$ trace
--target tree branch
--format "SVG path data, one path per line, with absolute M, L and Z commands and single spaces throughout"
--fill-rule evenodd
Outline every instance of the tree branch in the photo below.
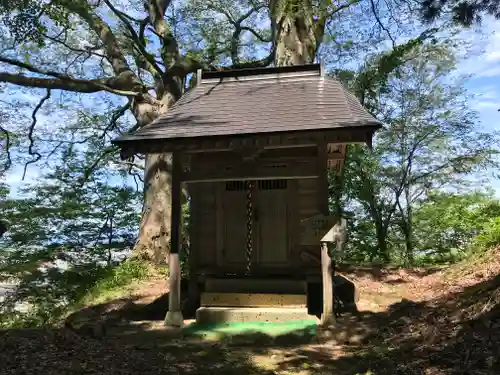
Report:
M 260 40 L 264 42 L 266 40 L 256 32 L 256 31 L 249 27 L 243 26 L 242 23 L 247 19 L 255 12 L 257 12 L 265 7 L 265 5 L 254 6 L 236 20 L 234 18 L 227 10 L 223 9 L 212 4 L 208 4 L 207 8 L 223 14 L 227 19 L 229 23 L 233 25 L 235 29 L 232 35 L 231 42 L 231 50 L 230 48 L 231 59 L 234 65 L 239 64 L 239 56 L 240 38 L 242 31 L 249 31 L 254 35 Z M 273 40 L 269 40 L 269 42 Z
M 351 6 L 356 4 L 360 2 L 362 0 L 350 0 L 344 3 L 345 4 L 340 5 L 337 7 L 331 12 L 329 14 L 330 17 L 341 11 L 350 7 Z
M 37 121 L 37 116 L 36 118 L 37 113 L 41 108 L 46 101 L 50 98 L 51 94 L 50 89 L 47 89 L 47 93 L 39 102 L 35 108 L 32 114 L 32 122 L 29 128 L 28 137 L 30 143 L 29 144 L 28 151 L 29 155 L 34 156 L 33 159 L 25 163 L 23 172 L 22 177 L 23 182 L 27 171 L 28 165 L 35 163 L 41 159 L 41 154 L 33 150 L 34 144 L 33 134 Z
M 90 176 L 95 170 L 99 164 L 104 158 L 104 157 L 117 151 L 118 147 L 114 146 L 110 146 L 106 148 L 105 148 L 93 163 L 84 169 L 84 173 L 80 181 L 80 185 L 83 186 Z
M 268 43 L 272 42 L 272 38 L 265 38 L 252 28 L 246 26 L 242 26 L 240 27 L 242 31 L 248 31 L 254 35 L 257 39 L 264 43 Z
M 142 91 L 143 86 L 138 76 L 134 74 L 127 62 L 121 50 L 118 42 L 109 25 L 100 17 L 95 13 L 90 10 L 86 3 L 64 0 L 63 3 L 66 8 L 72 12 L 79 15 L 97 35 L 103 44 L 106 52 L 106 57 L 117 77 L 120 81 L 121 89 L 137 91 Z
M 152 25 L 156 34 L 160 39 L 162 47 L 161 55 L 165 66 L 167 67 L 171 65 L 179 58 L 178 44 L 167 23 L 164 18 L 165 13 L 167 8 L 170 4 L 171 0 L 148 0 L 145 5 Z
M 123 23 L 129 32 L 135 44 L 139 51 L 144 57 L 150 65 L 150 72 L 154 75 L 162 75 L 163 73 L 159 66 L 157 64 L 153 55 L 148 52 L 146 48 L 145 44 L 143 40 L 137 33 L 129 21 L 126 17 L 126 14 L 120 11 L 108 0 L 104 0 L 105 3 L 110 9 Z
M 6 63 L 10 65 L 16 66 L 20 68 L 25 69 L 34 73 L 36 73 L 49 76 L 58 78 L 62 80 L 67 80 L 74 81 L 75 79 L 67 75 L 58 72 L 41 69 L 27 63 L 1 56 L 0 57 L 0 62 Z
M 41 69 L 30 64 L 5 57 L 0 56 L 0 61 L 29 71 L 35 73 L 57 78 L 59 80 L 53 80 L 44 78 L 32 77 L 27 77 L 21 74 L 13 74 L 0 72 L 0 82 L 7 82 L 25 86 L 48 88 L 87 93 L 102 91 L 107 91 L 115 94 L 127 96 L 134 96 L 139 94 L 139 92 L 125 91 L 120 89 L 120 86 L 124 86 L 120 77 L 115 77 L 104 79 L 87 80 L 77 79 L 65 74 L 59 72 Z
M 321 13 L 320 11 L 321 16 L 317 19 L 314 32 L 318 46 L 322 41 L 324 34 L 325 27 L 329 18 L 330 20 L 334 15 L 347 8 L 360 2 L 362 0 L 348 0 L 343 4 L 336 7 L 332 10 L 328 12 L 328 8 L 331 6 L 332 2 L 325 2 L 325 7 Z
M 382 22 L 378 14 L 374 0 L 370 0 L 372 12 L 377 22 L 381 28 L 381 29 L 385 31 L 390 40 L 391 40 L 393 48 L 396 46 L 396 42 L 392 36 L 390 32 L 385 26 Z
M 70 45 L 65 41 L 61 40 L 56 37 L 50 36 L 46 34 L 42 34 L 43 37 L 48 39 L 55 43 L 57 43 L 74 52 L 79 52 L 86 53 L 90 55 L 93 55 L 98 57 L 105 58 L 105 56 L 99 53 L 95 52 L 95 50 L 103 49 L 102 48 L 102 46 L 98 46 L 90 47 L 83 49 L 78 48 Z
M 269 66 L 274 60 L 275 56 L 275 49 L 273 46 L 271 51 L 270 51 L 269 55 L 259 60 L 249 61 L 241 63 L 235 64 L 228 69 L 237 69 L 256 68 Z
M 97 80 L 80 80 L 76 79 L 66 80 L 54 78 L 46 78 L 30 77 L 20 74 L 15 74 L 0 72 L 0 82 L 4 82 L 26 87 L 53 89 L 84 93 L 94 93 L 104 91 L 119 95 L 130 97 L 141 95 L 141 93 L 137 92 L 114 89 L 104 84 L 107 81 Z
M 109 124 L 104 128 L 103 132 L 99 138 L 103 139 L 106 136 L 107 132 L 112 130 L 117 127 L 117 122 L 131 107 L 131 105 L 130 100 L 128 103 L 121 107 L 115 110 L 112 115 Z

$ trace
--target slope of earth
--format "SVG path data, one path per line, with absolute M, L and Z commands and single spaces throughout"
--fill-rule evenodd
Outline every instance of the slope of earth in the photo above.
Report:
M 496 248 L 472 261 L 446 269 L 342 269 L 341 273 L 355 282 L 360 293 L 359 314 L 342 316 L 333 328 L 321 331 L 317 337 L 296 334 L 273 338 L 254 333 L 223 338 L 216 342 L 183 337 L 177 332 L 167 330 L 161 325 L 168 301 L 165 280 L 157 279 L 142 283 L 133 293 L 129 293 L 122 298 L 84 309 L 89 320 L 103 322 L 105 330 L 92 334 L 65 329 L 32 329 L 0 331 L 0 374 L 195 374 L 216 372 L 220 374 L 269 374 L 292 375 L 336 374 L 343 375 L 368 374 L 378 375 L 415 374 L 500 374 L 500 248 Z
M 377 374 L 500 374 L 500 246 L 473 259 L 435 274 L 430 274 L 409 283 L 402 292 L 403 300 L 390 306 L 386 311 L 378 314 L 371 323 L 379 328 L 366 337 L 364 347 L 351 348 L 350 354 L 343 358 L 359 359 L 360 369 L 371 370 Z

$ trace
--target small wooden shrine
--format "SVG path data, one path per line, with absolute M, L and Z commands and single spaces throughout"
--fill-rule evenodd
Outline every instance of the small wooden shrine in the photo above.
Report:
M 179 272 L 180 204 L 181 184 L 186 182 L 190 197 L 190 272 L 191 288 L 201 288 L 201 306 L 196 313 L 199 321 L 228 320 L 280 320 L 280 314 L 292 319 L 307 314 L 308 285 L 325 280 L 329 260 L 321 256 L 322 238 L 337 219 L 329 217 L 327 171 L 332 168 L 342 168 L 347 143 L 371 143 L 374 132 L 381 126 L 337 80 L 324 75 L 321 64 L 211 72 L 198 72 L 196 86 L 185 94 L 170 110 L 168 114 L 139 130 L 114 141 L 122 150 L 124 157 L 139 153 L 172 153 L 172 227 L 170 266 L 170 303 L 166 323 L 177 327 L 182 324 L 179 302 Z M 331 314 L 331 286 L 329 281 L 323 281 L 325 314 Z

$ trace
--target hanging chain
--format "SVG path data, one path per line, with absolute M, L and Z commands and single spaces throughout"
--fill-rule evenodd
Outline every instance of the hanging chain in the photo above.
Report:
M 254 185 L 252 181 L 247 181 L 247 196 L 246 194 L 247 201 L 247 230 L 246 253 L 247 262 L 246 267 L 246 275 L 250 274 L 251 269 L 252 257 L 252 249 L 253 227 L 253 208 L 252 195 L 253 185 Z

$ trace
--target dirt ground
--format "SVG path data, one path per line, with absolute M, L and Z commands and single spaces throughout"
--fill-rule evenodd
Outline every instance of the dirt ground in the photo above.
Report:
M 449 269 L 387 269 L 359 268 L 342 270 L 343 274 L 354 281 L 359 291 L 358 314 L 345 314 L 338 319 L 336 325 L 313 336 L 300 332 L 274 338 L 259 334 L 222 337 L 218 342 L 183 336 L 179 331 L 165 329 L 162 322 L 168 299 L 165 280 L 152 280 L 142 285 L 132 296 L 88 309 L 87 316 L 102 320 L 106 331 L 92 335 L 65 329 L 48 329 L 12 330 L 0 332 L 0 374 L 234 374 L 313 375 L 317 374 L 368 375 L 500 374 L 500 248 L 475 262 Z

